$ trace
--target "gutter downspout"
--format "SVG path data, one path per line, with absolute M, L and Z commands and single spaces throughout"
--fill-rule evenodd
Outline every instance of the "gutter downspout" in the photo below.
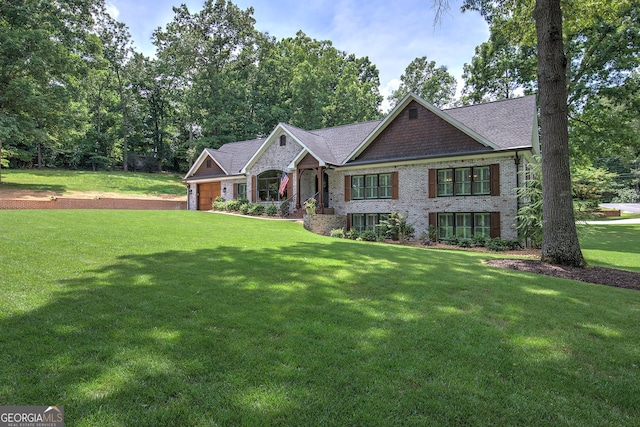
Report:
M 521 158 L 518 156 L 518 152 L 516 149 L 514 160 L 516 172 L 516 225 L 518 225 L 518 213 L 521 207 L 520 200 L 519 192 L 520 188 L 520 180 L 519 167 L 521 162 Z

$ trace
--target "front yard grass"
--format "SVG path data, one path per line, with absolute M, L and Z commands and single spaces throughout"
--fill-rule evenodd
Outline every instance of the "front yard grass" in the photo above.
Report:
M 245 425 L 249 426 L 298 425 L 566 425 L 633 426 L 640 424 L 640 292 L 486 267 L 481 261 L 495 255 L 414 248 L 334 239 L 308 233 L 298 224 L 196 212 L 154 211 L 0 211 L 0 405 L 63 405 L 68 426 Z M 639 227 L 594 233 L 585 250 L 589 262 L 613 248 L 625 248 L 618 240 L 639 232 Z
M 80 192 L 90 192 L 95 191 L 131 194 L 169 194 L 182 195 L 186 194 L 185 184 L 180 181 L 181 176 L 174 173 L 148 173 L 138 172 L 104 171 L 93 172 L 88 171 L 55 170 L 49 169 L 2 169 L 2 182 L 0 189 L 35 191 L 51 191 L 62 194 L 73 191 Z

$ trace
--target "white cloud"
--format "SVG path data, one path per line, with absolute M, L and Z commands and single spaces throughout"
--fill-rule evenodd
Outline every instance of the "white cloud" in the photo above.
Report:
M 384 113 L 390 112 L 391 106 L 387 98 L 391 95 L 394 90 L 398 89 L 401 83 L 400 79 L 392 79 L 385 84 L 381 86 L 380 91 L 381 94 L 384 98 L 379 109 Z
M 113 19 L 117 20 L 120 16 L 120 12 L 118 8 L 113 4 L 110 2 L 106 2 L 105 7 L 107 12 Z

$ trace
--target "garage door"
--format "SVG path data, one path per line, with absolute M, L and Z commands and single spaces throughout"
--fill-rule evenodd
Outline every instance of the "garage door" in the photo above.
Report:
M 216 197 L 220 196 L 220 191 L 221 187 L 220 182 L 214 182 L 212 183 L 208 183 L 198 184 L 198 210 L 211 210 L 213 201 Z

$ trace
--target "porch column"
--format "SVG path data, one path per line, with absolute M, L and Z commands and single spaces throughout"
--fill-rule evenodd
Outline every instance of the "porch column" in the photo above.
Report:
M 324 205 L 323 202 L 323 184 L 322 180 L 323 176 L 323 168 L 319 166 L 316 170 L 317 172 L 318 194 L 318 196 L 317 205 L 320 210 L 321 213 Z
M 301 206 L 301 194 L 300 196 L 301 190 L 301 169 L 297 167 L 296 172 L 296 180 L 297 184 L 296 195 L 296 209 L 299 209 Z

